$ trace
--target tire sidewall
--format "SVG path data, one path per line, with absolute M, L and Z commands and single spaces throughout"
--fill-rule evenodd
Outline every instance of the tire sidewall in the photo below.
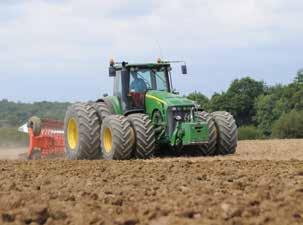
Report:
M 64 122 L 66 124 L 64 128 L 64 132 L 65 148 L 65 152 L 67 156 L 67 158 L 71 160 L 78 159 L 80 155 L 80 148 L 79 144 L 80 142 L 79 140 L 77 144 L 75 150 L 72 150 L 69 145 L 68 140 L 68 124 L 70 119 L 73 118 L 75 119 L 77 127 L 78 133 L 78 137 L 80 141 L 80 134 L 79 129 L 80 131 L 79 122 L 79 117 L 74 108 L 74 106 L 72 106 L 67 110 Z
M 238 134 L 236 122 L 233 116 L 229 112 L 223 111 L 212 112 L 217 128 L 218 132 L 218 140 L 217 154 L 224 155 L 234 154 L 236 152 L 238 137 L 237 139 Z M 232 134 L 232 139 L 235 139 L 235 142 L 232 142 L 230 146 L 224 146 L 223 138 L 222 134 L 224 131 L 222 128 L 227 121 L 226 118 L 231 118 L 233 121 L 233 126 L 236 128 L 234 132 L 235 133 L 229 133 L 230 136 Z M 223 119 L 217 116 L 225 117 Z
M 30 118 L 27 125 L 29 127 L 27 128 L 32 128 L 32 129 L 34 136 L 39 136 L 41 133 L 42 127 L 42 123 L 41 119 L 35 116 L 34 116 Z
M 134 114 L 132 114 L 127 117 L 127 119 L 131 126 L 134 132 L 134 143 L 132 157 L 134 157 L 138 159 L 148 159 L 153 158 L 155 153 L 156 147 L 156 142 L 153 123 L 146 114 L 138 113 Z M 151 136 L 153 136 L 154 141 L 152 153 L 150 154 L 146 154 L 146 148 L 143 149 L 145 150 L 144 154 L 138 154 L 138 149 L 140 149 L 141 148 L 137 145 L 140 140 L 139 136 L 138 138 L 139 132 L 138 126 L 144 126 L 145 128 L 143 131 L 145 132 L 147 129 L 145 125 L 145 124 L 147 120 L 152 124 L 153 130 Z M 136 119 L 138 119 L 140 120 L 136 122 Z M 160 116 L 162 115 L 160 114 L 159 114 Z
M 110 129 L 111 134 L 113 135 L 113 131 L 110 122 L 110 117 L 106 117 L 102 123 L 101 134 L 100 132 L 101 145 L 102 155 L 104 159 L 109 160 L 113 160 L 114 158 L 115 152 L 114 141 L 112 144 L 112 150 L 109 152 L 105 151 L 103 139 L 103 134 L 106 128 Z

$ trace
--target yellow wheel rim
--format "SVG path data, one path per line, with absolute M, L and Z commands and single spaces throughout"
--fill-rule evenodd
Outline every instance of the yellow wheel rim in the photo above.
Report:
M 110 129 L 109 128 L 105 128 L 103 135 L 104 150 L 109 153 L 110 152 L 112 151 L 112 134 Z
M 69 147 L 73 150 L 77 150 L 76 149 L 78 142 L 78 129 L 76 120 L 74 118 L 70 118 L 72 119 L 69 119 L 68 123 L 68 127 L 67 131 L 68 133 L 67 135 Z

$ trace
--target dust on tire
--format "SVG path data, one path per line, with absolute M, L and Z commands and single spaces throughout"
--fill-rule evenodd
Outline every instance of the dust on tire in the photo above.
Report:
M 134 133 L 129 122 L 126 117 L 119 115 L 110 115 L 105 118 L 102 124 L 101 135 L 102 143 L 101 145 L 103 158 L 109 160 L 123 160 L 130 159 L 132 155 L 132 151 L 134 143 Z M 110 151 L 107 151 L 105 145 L 103 138 L 107 129 L 111 131 L 112 145 Z
M 235 153 L 237 145 L 237 126 L 233 117 L 230 113 L 222 111 L 217 111 L 219 112 L 214 112 L 211 114 L 214 118 L 218 132 L 218 133 L 217 154 L 226 155 Z
M 136 114 L 132 114 L 127 117 L 133 128 L 135 133 L 135 134 L 134 157 L 142 159 L 146 159 L 150 158 L 154 156 L 156 146 L 155 145 L 155 134 L 153 124 L 152 122 L 147 115 L 139 113 L 134 113 Z
M 97 159 L 101 158 L 100 141 L 100 126 L 99 119 L 97 113 L 95 109 L 92 105 L 85 103 L 76 103 L 68 108 L 65 118 L 65 124 L 64 128 L 65 138 L 65 148 L 66 154 L 68 159 L 76 159 L 80 160 L 85 159 Z M 71 149 L 69 145 L 67 136 L 68 130 L 67 132 L 68 123 L 70 118 L 74 118 L 76 120 L 78 131 L 78 142 L 75 149 Z

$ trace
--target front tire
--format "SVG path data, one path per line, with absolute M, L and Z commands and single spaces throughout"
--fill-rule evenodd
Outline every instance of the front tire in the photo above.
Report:
M 208 143 L 205 145 L 200 145 L 198 148 L 200 153 L 204 156 L 210 156 L 215 155 L 217 146 L 217 140 L 218 134 L 217 129 L 215 123 L 214 117 L 210 114 L 204 111 L 203 112 L 199 112 L 195 115 L 201 120 L 207 122 L 209 134 L 208 132 Z
M 218 132 L 218 136 L 217 153 L 218 154 L 224 155 L 231 154 L 235 153 L 237 145 L 237 126 L 235 121 L 233 117 L 230 113 L 221 111 L 219 111 L 211 114 L 213 117 L 215 121 Z
M 90 160 L 97 159 L 101 158 L 100 143 L 100 125 L 98 116 L 96 111 L 92 105 L 85 103 L 76 103 L 68 108 L 66 113 L 64 125 L 65 145 L 65 151 L 68 159 L 73 160 L 83 160 L 85 159 Z
M 97 103 L 93 103 L 92 105 L 95 109 L 98 115 L 100 123 L 102 124 L 102 122 L 105 118 L 107 116 L 112 114 L 112 113 L 109 106 L 104 102 L 95 102 Z
M 134 114 L 132 114 L 127 117 L 133 128 L 135 132 L 136 142 L 134 149 L 134 156 L 137 158 L 144 159 L 148 159 L 153 157 L 155 152 L 156 145 L 155 144 L 155 134 L 153 124 L 152 122 L 147 115 L 138 113 Z
M 132 155 L 134 143 L 135 141 L 134 132 L 128 120 L 124 116 L 118 115 L 110 115 L 105 118 L 102 124 L 101 135 L 101 144 L 102 148 L 103 158 L 107 160 L 123 160 L 130 159 Z

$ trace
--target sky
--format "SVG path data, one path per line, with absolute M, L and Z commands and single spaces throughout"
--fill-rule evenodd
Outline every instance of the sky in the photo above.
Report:
M 47 100 L 52 101 L 84 101 L 97 99 L 105 93 L 112 94 L 113 79 L 108 77 L 109 59 L 113 58 L 117 61 L 127 61 L 131 63 L 155 62 L 159 57 L 164 60 L 183 60 L 187 63 L 188 75 L 181 75 L 180 65 L 173 65 L 173 87 L 183 94 L 198 90 L 210 97 L 214 92 L 225 91 L 232 80 L 247 76 L 263 81 L 268 85 L 289 83 L 293 80 L 297 71 L 303 67 L 303 12 L 303 0 L 147 0 L 113 0 L 109 1 L 101 0 L 0 0 L 0 99 L 28 102 Z

